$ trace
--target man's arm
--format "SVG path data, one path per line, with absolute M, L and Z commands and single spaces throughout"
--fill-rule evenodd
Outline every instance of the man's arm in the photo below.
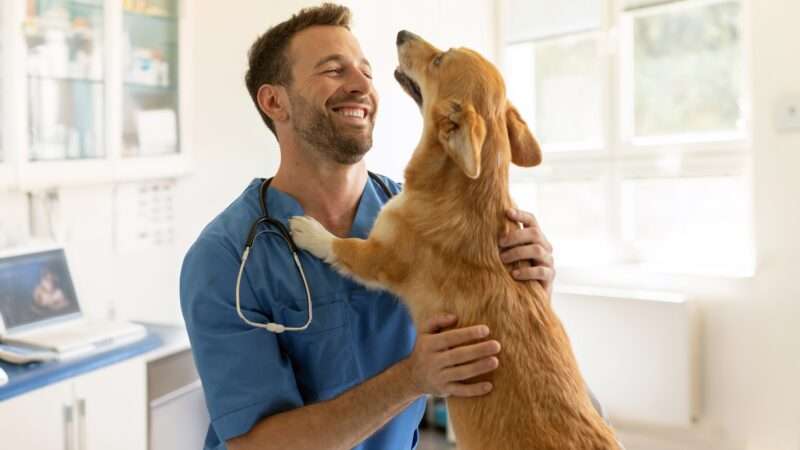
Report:
M 498 361 L 493 355 L 499 352 L 501 346 L 495 341 L 485 341 L 489 330 L 481 325 L 439 332 L 455 324 L 455 316 L 440 316 L 433 319 L 419 335 L 411 355 L 380 374 L 349 390 L 336 398 L 267 417 L 259 422 L 247 433 L 226 442 L 230 450 L 268 449 L 319 450 L 344 450 L 352 448 L 374 433 L 417 398 L 425 394 L 467 396 L 484 395 L 492 389 L 490 383 L 465 384 L 461 381 L 492 371 L 497 367 Z
M 395 365 L 373 378 L 333 399 L 303 407 L 268 417 L 257 423 L 249 433 L 231 440 L 227 442 L 229 450 L 266 449 L 350 449 L 371 435 L 411 403 L 416 397 L 408 381 L 408 370 L 402 362 Z

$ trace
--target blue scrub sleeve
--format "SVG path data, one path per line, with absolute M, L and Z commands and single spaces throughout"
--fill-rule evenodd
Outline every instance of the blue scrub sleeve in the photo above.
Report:
M 222 442 L 248 432 L 263 417 L 304 406 L 298 389 L 290 360 L 281 350 L 277 338 L 273 333 L 245 324 L 237 314 L 235 307 L 235 286 L 241 257 L 215 240 L 202 238 L 191 247 L 185 258 L 181 272 L 180 287 L 181 305 L 198 371 L 202 382 L 213 430 Z M 242 310 L 249 320 L 262 323 L 270 320 L 260 307 L 250 283 L 243 277 L 240 291 Z

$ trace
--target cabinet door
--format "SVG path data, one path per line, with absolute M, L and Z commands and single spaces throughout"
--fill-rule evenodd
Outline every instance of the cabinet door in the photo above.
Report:
M 133 359 L 79 377 L 73 382 L 77 429 L 78 450 L 146 450 L 147 436 L 147 408 L 145 363 L 138 359 Z
M 104 133 L 105 103 L 104 46 L 105 8 L 102 0 L 61 1 L 41 0 L 27 2 L 23 25 L 28 109 L 27 113 L 29 148 L 28 161 L 35 161 L 101 158 L 105 156 Z
M 124 83 L 122 129 L 122 157 L 131 157 L 176 154 L 180 152 L 179 113 L 180 10 L 179 0 L 159 0 L 144 2 L 125 0 L 124 4 L 123 55 L 123 73 Z
M 75 438 L 74 425 L 76 418 L 72 411 L 71 395 L 68 382 L 63 382 L 27 393 L 21 396 L 0 402 L 0 437 L 2 448 L 25 450 L 29 449 L 56 450 L 76 450 L 73 439 Z

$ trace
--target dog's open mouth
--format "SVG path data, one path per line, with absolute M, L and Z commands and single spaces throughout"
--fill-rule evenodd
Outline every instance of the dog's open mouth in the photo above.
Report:
M 420 88 L 418 84 L 398 68 L 394 73 L 396 79 L 406 92 L 406 93 L 410 95 L 415 102 L 421 107 L 423 100 Z

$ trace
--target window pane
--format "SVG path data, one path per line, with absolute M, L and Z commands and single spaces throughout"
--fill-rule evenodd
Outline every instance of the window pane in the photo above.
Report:
M 507 46 L 505 55 L 506 61 L 505 69 L 506 67 L 505 79 L 507 86 L 507 94 L 508 98 L 516 107 L 519 111 L 522 117 L 529 125 L 534 133 L 538 135 L 536 127 L 534 123 L 535 117 L 535 100 L 533 66 L 534 52 L 532 43 L 526 43 Z
M 634 17 L 633 21 L 634 128 L 635 137 L 645 137 L 735 132 L 743 128 L 741 103 L 742 67 L 740 17 L 740 5 L 735 1 L 686 9 L 674 10 Z
M 641 251 L 641 258 L 644 262 L 665 264 L 720 266 L 734 263 L 747 264 L 752 256 L 749 245 L 752 241 L 748 225 L 750 199 L 744 177 L 701 177 L 697 178 L 685 178 L 630 180 L 623 183 L 623 217 L 624 237 Z
M 583 265 L 591 263 L 607 262 L 611 255 L 608 245 L 608 209 L 606 191 L 603 181 L 590 180 L 586 181 L 565 181 L 537 183 L 527 182 L 516 182 L 511 184 L 511 193 L 520 208 L 534 213 L 543 231 L 554 247 L 554 253 L 559 263 L 565 265 Z
M 578 31 L 595 30 L 602 28 L 605 0 L 561 0 L 557 1 L 547 0 L 506 0 L 505 8 L 506 24 L 506 42 L 518 42 L 538 39 L 549 36 L 560 35 Z
M 545 144 L 574 143 L 597 147 L 602 146 L 602 85 L 605 78 L 602 73 L 603 63 L 600 53 L 598 41 L 594 39 L 581 39 L 562 42 L 537 45 L 534 59 L 536 101 L 536 122 L 540 137 Z
M 509 71 L 524 73 L 527 68 L 529 79 L 525 79 L 512 72 L 510 79 L 512 85 L 509 90 L 512 102 L 531 107 L 533 111 L 520 110 L 530 123 L 545 151 L 578 150 L 603 147 L 603 87 L 605 80 L 604 70 L 605 66 L 598 38 L 592 37 L 559 39 L 553 42 L 517 45 L 508 53 L 519 59 L 527 58 L 531 63 L 514 61 L 509 64 Z
M 598 240 L 607 238 L 606 226 L 607 222 L 606 191 L 602 183 L 595 181 L 543 182 L 539 189 L 539 197 L 541 218 L 540 223 L 549 229 L 553 239 L 573 239 Z

